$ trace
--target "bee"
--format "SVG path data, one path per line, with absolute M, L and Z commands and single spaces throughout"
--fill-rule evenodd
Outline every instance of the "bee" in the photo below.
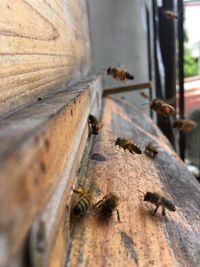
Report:
M 94 135 L 95 135 L 99 134 L 99 130 L 103 127 L 103 123 L 102 125 L 97 118 L 95 116 L 90 114 L 88 120 L 90 128 L 90 133 Z
M 94 205 L 97 211 L 97 213 L 101 219 L 105 220 L 110 217 L 112 216 L 114 210 L 116 210 L 117 214 L 117 218 L 120 223 L 120 217 L 119 212 L 117 208 L 117 207 L 119 203 L 119 198 L 115 194 L 111 192 L 103 197 L 104 198 L 100 200 Z
M 158 154 L 158 151 L 155 145 L 151 143 L 150 143 L 146 146 L 145 151 L 145 153 L 149 156 L 153 158 Z
M 195 121 L 187 119 L 179 119 L 172 122 L 172 128 L 176 128 L 180 131 L 190 132 L 197 127 L 197 123 Z
M 84 217 L 88 212 L 91 206 L 92 196 L 91 190 L 85 191 L 85 189 L 80 185 L 77 187 L 79 188 L 73 189 L 73 192 L 79 195 L 79 196 L 72 210 L 75 217 L 78 218 Z
M 132 75 L 124 69 L 122 68 L 111 66 L 109 67 L 108 67 L 107 71 L 107 75 L 109 75 L 113 77 L 114 79 L 122 81 L 129 80 L 133 80 L 134 78 L 134 76 Z
M 143 98 L 148 99 L 149 99 L 149 94 L 142 91 L 141 93 L 140 91 L 140 94 Z
M 142 154 L 142 152 L 140 148 L 135 144 L 128 140 L 124 138 L 118 137 L 115 141 L 115 146 L 118 145 L 118 146 L 123 148 L 125 152 L 126 150 L 127 149 L 130 153 L 134 154 L 134 153 L 138 154 Z
M 164 12 L 163 10 L 164 14 L 166 17 L 167 18 L 171 20 L 177 20 L 178 18 L 178 14 L 176 12 L 169 10 L 164 10 Z
M 140 192 L 144 194 L 144 201 L 151 202 L 149 203 L 155 204 L 156 207 L 153 213 L 155 215 L 159 207 L 162 206 L 162 215 L 164 216 L 166 215 L 166 211 L 165 210 L 167 209 L 174 212 L 176 209 L 175 204 L 170 200 L 164 197 L 159 193 L 155 192 L 148 192 L 145 194 L 142 192 L 138 190 Z
M 167 117 L 175 112 L 175 109 L 173 107 L 162 100 L 158 99 L 154 99 L 150 104 L 150 108 L 159 114 L 165 117 Z

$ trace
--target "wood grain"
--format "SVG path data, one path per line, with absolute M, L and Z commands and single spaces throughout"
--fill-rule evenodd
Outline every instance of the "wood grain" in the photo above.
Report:
M 7 261 L 11 262 L 15 258 L 16 254 L 21 248 L 28 230 L 36 219 L 52 196 L 56 188 L 59 187 L 56 204 L 54 208 L 54 212 L 60 212 L 58 206 L 63 196 L 61 189 L 64 190 L 67 184 L 69 191 L 73 183 L 76 171 L 79 167 L 80 161 L 86 142 L 88 134 L 88 116 L 91 111 L 98 116 L 101 109 L 101 78 L 95 77 L 91 80 L 83 83 L 69 91 L 65 91 L 57 93 L 52 97 L 45 98 L 36 104 L 27 107 L 3 120 L 0 129 L 0 166 L 1 170 L 0 181 L 1 185 L 0 190 L 0 235 L 2 256 L 0 258 L 0 266 L 7 266 Z
M 51 0 L 6 0 L 0 2 L 1 17 L 0 18 L 0 63 L 1 67 L 0 76 L 0 116 L 4 116 L 10 112 L 31 102 L 37 101 L 37 98 L 42 95 L 49 94 L 54 91 L 60 89 L 62 85 L 71 84 L 89 74 L 91 67 L 91 52 L 88 25 L 88 17 L 86 0 L 68 0 L 70 1 L 59 0 L 55 1 Z
M 116 100 L 106 97 L 104 103 L 102 121 L 104 125 L 99 138 L 97 138 L 94 146 L 93 153 L 101 153 L 107 160 L 102 162 L 91 160 L 87 172 L 85 185 L 86 189 L 94 184 L 94 202 L 98 201 L 106 194 L 112 191 L 120 197 L 119 211 L 122 223 L 118 223 L 115 211 L 109 221 L 100 222 L 97 217 L 89 216 L 83 220 L 78 222 L 72 233 L 72 239 L 67 260 L 66 266 L 70 267 L 85 266 L 89 267 L 96 266 L 115 266 L 119 267 L 130 266 L 192 266 L 199 266 L 200 258 L 199 250 L 200 244 L 200 188 L 198 183 L 188 171 L 183 163 L 172 149 L 166 139 L 150 119 L 138 109 L 120 100 Z M 110 140 L 120 136 L 130 138 L 144 150 L 146 144 L 152 142 L 158 145 L 158 154 L 154 160 L 144 154 L 140 155 L 133 155 L 117 148 Z M 174 202 L 177 208 L 176 212 L 167 211 L 167 217 L 162 217 L 161 210 L 153 217 L 152 212 L 152 205 L 143 203 L 143 196 L 138 190 L 143 192 L 152 191 L 159 191 L 166 197 Z
M 69 239 L 69 235 L 70 207 L 70 203 L 72 191 L 72 186 L 76 183 L 77 175 L 79 171 L 80 165 L 81 159 L 82 161 L 83 151 L 85 154 L 85 145 L 87 141 L 88 137 L 88 128 L 86 124 L 79 146 L 76 156 L 72 164 L 72 167 L 68 176 L 67 180 L 65 171 L 62 177 L 59 182 L 54 192 L 52 197 L 46 206 L 44 210 L 34 223 L 31 229 L 30 236 L 29 250 L 31 266 L 49 266 L 56 267 L 63 266 L 65 259 L 67 251 L 67 246 Z M 44 233 L 45 231 L 44 240 L 44 251 L 38 252 L 37 246 L 38 240 L 37 236 L 39 227 L 40 227 L 41 223 L 44 225 Z M 91 143 L 92 139 L 90 137 L 89 142 Z

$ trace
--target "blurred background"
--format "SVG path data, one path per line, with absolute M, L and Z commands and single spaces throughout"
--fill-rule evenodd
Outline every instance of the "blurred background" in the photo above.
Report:
M 93 49 L 94 65 L 95 72 L 101 72 L 109 66 L 122 66 L 135 76 L 134 82 L 127 82 L 127 84 L 136 84 L 151 81 L 152 87 L 141 91 L 150 93 L 152 99 L 156 97 L 164 99 L 177 110 L 176 115 L 171 119 L 180 118 L 188 118 L 194 120 L 199 125 L 200 121 L 200 31 L 198 28 L 200 24 L 200 1 L 186 0 L 154 0 L 150 1 L 146 0 L 89 0 L 89 7 L 91 27 L 91 36 Z M 154 114 L 153 118 L 179 154 L 182 159 L 186 162 L 190 171 L 199 179 L 200 161 L 200 135 L 199 126 L 189 134 L 172 130 L 170 121 Z M 146 113 L 149 107 L 141 105 L 146 101 L 140 94 L 140 90 L 118 94 L 117 97 L 122 98 L 135 105 L 141 106 Z M 119 82 L 111 78 L 104 75 L 104 87 L 119 87 Z M 166 16 L 166 11 L 171 11 L 175 14 L 171 18 Z M 125 85 L 121 82 L 121 86 Z

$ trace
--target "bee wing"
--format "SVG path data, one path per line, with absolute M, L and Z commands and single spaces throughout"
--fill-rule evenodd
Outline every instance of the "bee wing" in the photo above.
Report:
M 119 64 L 115 66 L 118 68 L 121 69 L 127 69 L 127 66 L 123 64 Z
M 172 19 L 178 19 L 179 16 L 178 13 L 177 13 L 173 10 L 163 10 L 163 13 L 167 18 Z
M 175 111 L 174 107 L 173 107 L 167 103 L 164 104 L 164 105 L 167 113 L 170 114 L 175 113 Z
M 166 99 L 165 98 L 164 102 L 172 106 L 176 101 L 176 97 L 172 97 L 174 98 Z
M 99 129 L 100 129 L 105 125 L 101 123 L 100 123 L 99 125 Z
M 93 195 L 96 190 L 95 185 L 96 184 L 91 184 L 88 190 L 87 189 L 87 194 L 91 196 Z

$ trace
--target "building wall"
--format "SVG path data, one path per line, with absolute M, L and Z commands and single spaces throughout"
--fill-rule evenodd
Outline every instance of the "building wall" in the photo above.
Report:
M 138 83 L 148 81 L 148 69 L 147 46 L 147 28 L 146 19 L 145 0 L 102 0 L 89 0 L 89 7 L 92 43 L 94 60 L 95 71 L 101 71 L 111 65 L 124 66 L 135 76 L 135 80 L 130 82 Z M 138 91 L 133 93 L 126 93 L 125 97 L 135 103 L 145 102 L 139 95 Z M 122 86 L 122 83 L 104 75 L 105 79 L 105 86 Z

